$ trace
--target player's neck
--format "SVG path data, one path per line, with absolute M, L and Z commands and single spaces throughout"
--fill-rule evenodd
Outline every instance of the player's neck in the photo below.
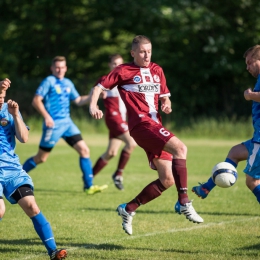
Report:
M 146 66 L 142 66 L 138 64 L 134 61 L 133 60 L 134 65 L 135 65 L 141 68 L 148 68 L 150 64 L 150 63 Z

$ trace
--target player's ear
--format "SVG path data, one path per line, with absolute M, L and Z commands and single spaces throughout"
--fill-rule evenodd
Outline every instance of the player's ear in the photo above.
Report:
M 134 58 L 134 51 L 132 50 L 131 49 L 130 53 L 133 58 Z

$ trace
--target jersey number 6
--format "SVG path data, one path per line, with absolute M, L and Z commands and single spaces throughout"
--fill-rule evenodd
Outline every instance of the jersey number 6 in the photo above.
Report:
M 170 134 L 168 131 L 163 128 L 162 127 L 159 131 L 162 135 L 167 136 L 171 135 Z

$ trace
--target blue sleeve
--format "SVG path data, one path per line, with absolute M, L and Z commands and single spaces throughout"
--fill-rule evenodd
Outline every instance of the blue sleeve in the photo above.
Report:
M 48 77 L 44 79 L 41 83 L 37 89 L 35 94 L 43 97 L 44 98 L 47 94 L 48 93 L 51 86 L 51 82 L 50 77 Z
M 80 96 L 77 90 L 76 89 L 74 84 L 70 81 L 71 88 L 70 97 L 71 102 L 72 101 L 79 97 Z
M 254 92 L 260 92 L 260 73 L 257 78 L 257 81 L 254 88 Z

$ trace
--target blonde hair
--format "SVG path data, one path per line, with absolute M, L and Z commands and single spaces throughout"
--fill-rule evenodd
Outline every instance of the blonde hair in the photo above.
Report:
M 260 45 L 256 45 L 252 47 L 251 47 L 244 53 L 243 57 L 246 58 L 249 54 L 251 57 L 252 58 L 258 60 L 260 60 Z
M 52 65 L 56 63 L 55 62 L 65 61 L 66 63 L 66 58 L 63 56 L 55 56 L 52 60 Z
M 143 35 L 139 35 L 135 36 L 132 42 L 132 50 L 136 49 L 139 45 L 139 44 L 144 43 L 144 44 L 149 43 L 151 43 L 151 40 L 147 37 Z

